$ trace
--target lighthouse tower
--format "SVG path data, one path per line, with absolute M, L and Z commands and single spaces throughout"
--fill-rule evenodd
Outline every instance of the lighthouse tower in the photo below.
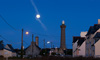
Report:
M 62 25 L 60 26 L 61 30 L 61 40 L 60 45 L 60 49 L 65 50 L 66 50 L 66 46 L 65 35 L 65 30 L 66 26 L 64 21 L 62 21 Z

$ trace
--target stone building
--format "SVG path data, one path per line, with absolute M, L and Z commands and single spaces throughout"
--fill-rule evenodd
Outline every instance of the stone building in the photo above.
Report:
M 99 49 L 100 45 L 100 19 L 98 19 L 98 24 L 94 24 L 94 26 L 90 26 L 90 27 L 86 35 L 82 34 L 81 34 L 84 38 L 85 36 L 85 39 L 83 43 L 82 44 L 78 41 L 82 41 L 83 40 L 75 39 L 78 37 L 73 38 L 73 56 L 76 57 L 74 56 L 79 56 L 92 57 L 100 57 L 100 47 Z M 78 44 L 81 44 L 79 47 Z M 85 51 L 85 55 L 84 53 Z M 84 50 L 84 48 L 85 48 L 85 49 Z
M 85 47 L 86 49 L 86 43 L 85 39 L 86 41 L 85 34 L 86 36 L 87 32 L 81 32 L 80 36 L 74 36 L 73 39 L 73 57 L 81 56 L 85 57 L 86 52 Z
M 4 48 L 4 46 L 0 44 L 0 55 L 1 55 L 5 57 L 16 57 L 17 55 L 13 48 L 11 44 L 7 44 Z
M 37 37 L 36 40 L 36 42 L 34 42 L 32 37 L 32 40 L 31 45 L 26 48 L 25 51 L 25 57 L 32 57 L 30 58 L 37 57 L 39 54 L 41 49 L 39 48 L 38 43 L 35 43 L 39 41 L 37 41 L 38 39 Z
M 94 24 L 94 26 L 90 26 L 90 27 L 86 36 L 86 56 L 88 57 L 92 56 L 96 57 L 100 57 L 99 49 L 100 45 L 99 38 L 100 40 L 100 33 L 99 35 L 100 29 L 100 19 L 98 19 L 98 24 Z

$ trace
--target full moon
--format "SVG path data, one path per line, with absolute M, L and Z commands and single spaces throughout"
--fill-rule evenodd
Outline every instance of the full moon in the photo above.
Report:
M 40 18 L 40 15 L 38 14 L 37 13 L 36 18 Z

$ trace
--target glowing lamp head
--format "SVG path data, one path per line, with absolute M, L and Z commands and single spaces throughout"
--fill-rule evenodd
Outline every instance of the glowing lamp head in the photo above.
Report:
M 62 24 L 65 24 L 64 20 L 63 19 Z
M 30 32 L 26 32 L 26 35 L 30 34 L 28 33 Z
M 47 44 L 51 43 L 49 42 L 48 40 Z
M 40 16 L 39 13 L 38 15 L 37 13 L 36 18 L 38 18 L 39 20 Z

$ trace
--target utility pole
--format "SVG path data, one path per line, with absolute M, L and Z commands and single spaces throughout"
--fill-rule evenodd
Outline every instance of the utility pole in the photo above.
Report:
M 44 50 L 45 48 L 45 39 L 43 40 L 44 42 Z
M 51 49 L 52 47 L 52 41 L 51 43 Z
M 54 44 L 53 47 L 54 49 Z
M 22 32 L 21 43 L 21 58 L 23 58 L 23 50 L 24 52 L 23 47 L 23 30 L 22 28 Z
M 33 56 L 33 33 L 32 35 L 32 58 Z
M 33 41 L 33 33 L 32 35 L 32 43 Z

